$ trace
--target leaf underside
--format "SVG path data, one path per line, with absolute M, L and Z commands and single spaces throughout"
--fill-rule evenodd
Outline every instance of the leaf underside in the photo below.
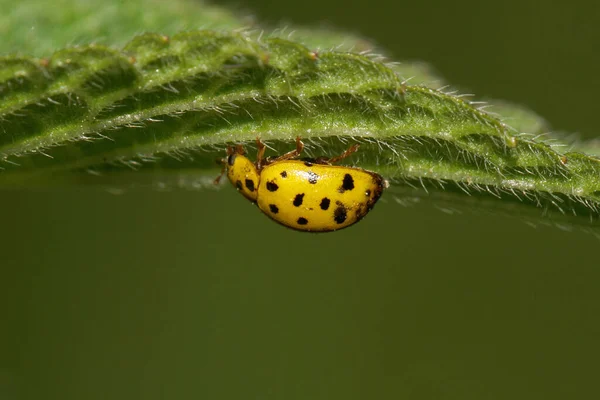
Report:
M 353 165 L 380 173 L 392 183 L 392 190 L 401 195 L 407 191 L 461 197 L 466 204 L 472 198 L 501 199 L 502 204 L 526 204 L 552 211 L 593 224 L 598 216 L 600 197 L 600 167 L 598 158 L 575 152 L 561 153 L 557 147 L 510 129 L 503 120 L 456 95 L 422 85 L 410 85 L 404 79 L 411 69 L 386 64 L 374 56 L 338 51 L 314 51 L 298 42 L 276 36 L 262 37 L 242 32 L 201 30 L 180 33 L 171 37 L 150 33 L 137 36 L 120 49 L 99 45 L 91 45 L 62 49 L 46 59 L 18 56 L 0 57 L 0 188 L 29 187 L 78 183 L 120 186 L 157 183 L 192 188 L 209 186 L 220 168 L 215 161 L 223 156 L 226 144 L 245 143 L 251 153 L 257 136 L 268 143 L 271 156 L 290 150 L 297 135 L 307 143 L 305 157 L 334 156 L 358 141 L 362 147 L 348 162 Z

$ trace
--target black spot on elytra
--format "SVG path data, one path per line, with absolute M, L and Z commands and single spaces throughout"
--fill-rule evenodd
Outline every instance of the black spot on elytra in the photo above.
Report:
M 280 174 L 282 178 L 286 178 L 287 177 L 287 173 L 286 171 L 282 171 Z
M 278 190 L 279 186 L 275 183 L 273 181 L 269 181 L 266 183 L 266 187 L 270 192 L 274 192 Z
M 297 221 L 298 224 L 301 225 L 306 225 L 308 222 L 308 220 L 302 217 L 300 217 Z
M 371 190 L 366 190 L 365 195 L 366 193 L 366 195 L 368 198 L 371 194 Z
M 346 208 L 342 205 L 338 205 L 334 212 L 334 219 L 337 224 L 341 224 L 345 222 L 347 218 L 347 212 Z
M 253 181 L 250 179 L 246 179 L 245 182 L 246 188 L 251 192 L 253 192 L 255 189 L 254 181 Z
M 313 166 L 313 163 L 309 162 L 310 161 L 305 161 L 304 164 L 305 166 L 309 167 Z
M 273 204 L 270 204 L 269 207 L 270 211 L 274 214 L 277 214 L 279 210 L 277 206 Z
M 237 180 L 236 183 L 236 185 L 235 185 L 238 190 L 242 190 L 243 188 L 242 182 L 239 180 Z
M 308 178 L 308 182 L 311 184 L 316 184 L 318 180 L 319 176 L 315 173 L 311 171 L 308 172 L 309 177 Z
M 354 181 L 351 175 L 346 173 L 343 179 L 342 186 L 337 190 L 341 193 L 344 193 L 345 191 L 349 191 L 354 189 Z
M 293 203 L 294 206 L 299 207 L 301 204 L 302 206 L 304 195 L 305 195 L 303 192 L 302 194 L 298 194 L 296 195 L 294 200 Z
M 330 199 L 326 198 L 324 198 L 321 200 L 320 207 L 322 210 L 328 210 L 328 209 L 330 205 Z

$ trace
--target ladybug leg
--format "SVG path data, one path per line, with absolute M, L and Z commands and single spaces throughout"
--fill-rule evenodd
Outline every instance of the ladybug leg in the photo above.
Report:
M 214 185 L 218 185 L 219 184 L 222 177 L 225 173 L 227 169 L 227 165 L 226 162 L 224 162 L 220 174 L 214 179 L 213 183 Z M 226 160 L 222 159 L 221 162 Z
M 256 138 L 257 150 L 257 155 L 256 166 L 258 171 L 260 171 L 265 160 L 264 155 L 266 149 L 266 145 L 261 141 L 259 137 Z
M 327 159 L 327 158 L 320 159 L 320 160 L 329 164 L 333 164 L 338 162 L 348 157 L 359 150 L 357 149 L 361 146 L 358 144 L 354 144 L 346 150 L 340 155 L 332 158 Z
M 286 153 L 280 156 L 275 158 L 269 157 L 264 158 L 264 154 L 266 147 L 264 143 L 257 137 L 257 144 L 259 149 L 257 163 L 257 168 L 260 172 L 261 166 L 265 165 L 298 157 L 302 152 L 304 148 L 304 145 L 299 136 L 296 139 L 296 149 Z
M 217 159 L 217 163 L 223 165 L 220 173 L 213 182 L 216 186 L 219 184 L 222 177 L 225 173 L 227 169 L 227 164 L 229 156 L 234 154 L 238 154 L 242 155 L 246 153 L 242 145 L 236 145 L 235 147 L 231 146 L 227 146 L 226 152 L 227 158 Z
M 227 153 L 229 155 L 234 154 L 245 155 L 245 153 L 246 153 L 244 148 L 243 145 L 239 144 L 237 144 L 234 151 L 233 147 L 228 146 Z
M 298 157 L 302 152 L 304 148 L 304 145 L 299 136 L 297 137 L 296 138 L 296 149 L 286 153 L 282 155 L 271 161 L 272 162 L 276 162 L 290 159 Z

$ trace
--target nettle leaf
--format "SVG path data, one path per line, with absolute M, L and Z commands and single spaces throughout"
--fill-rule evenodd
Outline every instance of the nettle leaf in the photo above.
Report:
M 523 109 L 507 106 L 500 108 L 520 131 L 510 128 L 499 116 L 485 111 L 461 96 L 421 84 L 429 75 L 415 63 L 403 66 L 385 63 L 381 58 L 342 49 L 306 48 L 302 43 L 318 44 L 318 33 L 297 32 L 299 42 L 278 31 L 269 36 L 243 31 L 192 30 L 170 36 L 152 33 L 135 36 L 121 48 L 95 44 L 65 48 L 42 60 L 26 56 L 5 56 L 0 59 L 0 188 L 71 184 L 99 184 L 120 187 L 151 184 L 192 188 L 211 186 L 227 144 L 244 143 L 252 151 L 257 136 L 268 143 L 271 156 L 292 149 L 296 135 L 306 141 L 306 156 L 334 156 L 353 143 L 361 143 L 360 151 L 347 162 L 380 173 L 392 183 L 391 191 L 400 203 L 415 196 L 437 196 L 469 207 L 473 199 L 493 200 L 504 205 L 525 204 L 544 209 L 548 213 L 568 214 L 567 220 L 593 224 L 597 217 L 600 198 L 600 167 L 598 158 L 575 152 L 562 152 L 555 142 L 545 142 L 533 136 L 544 129 L 543 123 Z M 416 85 L 410 84 L 407 75 L 417 75 Z M 532 128 L 529 135 L 519 133 L 526 127 Z M 364 45 L 364 41 L 352 39 L 352 43 Z

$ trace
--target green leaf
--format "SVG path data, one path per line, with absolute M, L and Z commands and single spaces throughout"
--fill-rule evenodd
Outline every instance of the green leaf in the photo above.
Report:
M 345 51 L 371 47 L 365 40 L 348 36 L 344 48 L 330 48 L 342 35 L 323 30 L 300 30 L 291 36 L 281 30 L 269 35 L 230 30 L 187 30 L 170 37 L 155 33 L 138 34 L 121 47 L 96 44 L 67 47 L 43 59 L 11 54 L 0 59 L 0 187 L 29 187 L 75 183 L 109 184 L 115 187 L 156 183 L 196 188 L 210 186 L 220 167 L 214 161 L 222 157 L 227 143 L 244 143 L 252 147 L 256 136 L 268 142 L 273 155 L 292 149 L 295 136 L 304 138 L 307 156 L 332 156 L 340 153 L 353 142 L 362 143 L 359 153 L 350 160 L 354 165 L 378 172 L 390 180 L 397 193 L 416 187 L 432 193 L 451 193 L 463 198 L 498 198 L 507 203 L 527 204 L 596 220 L 600 198 L 600 166 L 597 158 L 576 152 L 566 152 L 552 142 L 543 142 L 537 135 L 545 129 L 543 121 L 524 109 L 499 103 L 499 110 L 517 130 L 507 125 L 502 117 L 487 112 L 458 95 L 422 84 L 434 76 L 418 64 L 387 64 L 382 57 Z M 133 14 L 123 11 L 110 16 L 125 19 Z M 82 37 L 98 35 L 102 25 L 96 25 L 99 31 L 87 31 Z M 24 43 L 11 43 L 7 48 L 24 47 Z M 45 53 L 51 44 L 42 44 L 38 48 Z M 416 85 L 406 80 L 414 75 Z M 234 17 L 226 23 L 235 25 Z

